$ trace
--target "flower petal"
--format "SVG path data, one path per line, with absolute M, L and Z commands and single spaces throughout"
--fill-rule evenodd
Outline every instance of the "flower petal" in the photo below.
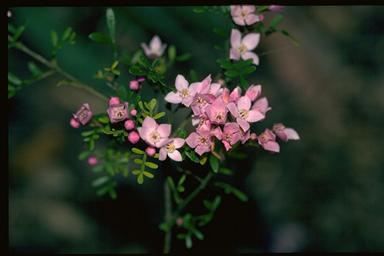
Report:
M 237 5 L 231 5 L 230 8 L 231 12 L 231 16 L 239 16 L 241 13 L 241 6 Z
M 226 150 L 227 151 L 228 151 L 232 148 L 230 144 L 229 142 L 228 144 L 228 142 L 224 140 L 225 141 L 222 141 L 223 144 Z
M 195 152 L 201 156 L 203 153 L 211 151 L 209 150 L 211 149 L 207 146 L 203 145 L 198 145 L 195 150 Z
M 168 152 L 168 156 L 175 161 L 181 162 L 182 161 L 182 157 L 179 151 L 177 150 L 173 151 L 175 152 L 169 153 Z
M 248 115 L 246 119 L 246 121 L 250 122 L 253 123 L 251 122 L 256 122 L 261 120 L 265 118 L 265 115 L 261 113 L 258 111 L 254 110 L 250 110 L 248 113 Z
M 241 16 L 232 16 L 232 18 L 235 24 L 240 25 L 238 26 L 242 26 L 246 25 L 245 23 L 245 19 Z
M 264 16 L 260 15 L 250 14 L 245 17 L 245 24 L 247 25 L 251 25 L 257 23 L 255 22 L 259 22 L 262 21 L 262 17 Z
M 241 118 L 237 118 L 236 120 L 239 125 L 243 130 L 245 132 L 249 130 L 250 126 L 248 122 Z
M 231 102 L 227 105 L 227 108 L 235 118 L 239 116 L 238 108 L 236 107 L 235 103 Z
M 277 142 L 273 141 L 269 141 L 267 142 L 263 144 L 262 143 L 262 147 L 266 150 L 273 152 L 279 152 L 280 150 L 279 144 Z
M 241 56 L 240 51 L 239 52 L 238 48 L 231 48 L 230 51 L 229 58 L 235 60 L 239 60 Z
M 185 98 L 184 98 L 181 103 L 187 107 L 188 107 L 192 104 L 193 100 L 193 97 L 189 96 Z
M 268 99 L 267 101 L 266 97 L 264 97 L 256 101 L 252 107 L 252 110 L 254 110 L 258 111 L 263 114 L 264 114 L 271 109 L 268 105 Z
M 164 161 L 167 157 L 167 151 L 163 148 L 161 148 L 159 152 L 159 159 L 160 161 Z
M 192 132 L 186 139 L 185 141 L 188 145 L 189 147 L 194 148 L 198 145 L 198 140 L 200 136 L 195 132 Z
M 240 97 L 237 103 L 237 106 L 239 110 L 249 110 L 251 107 L 251 103 L 250 99 L 246 96 L 241 96 L 243 97 Z
M 232 29 L 231 32 L 231 46 L 234 48 L 238 48 L 240 46 L 241 42 L 241 35 L 240 31 L 236 29 Z
M 260 40 L 260 34 L 258 33 L 250 33 L 245 36 L 244 37 L 241 42 L 246 46 L 248 50 L 253 50 L 258 44 Z
M 254 101 L 261 93 L 261 85 L 251 85 L 247 90 L 245 95 L 252 101 Z
M 142 47 L 146 56 L 149 56 L 151 54 L 151 50 L 149 48 L 145 43 L 141 43 L 141 47 Z
M 151 132 L 157 128 L 158 126 L 156 122 L 153 118 L 149 117 L 146 117 L 144 120 L 144 121 L 141 128 L 139 129 L 138 129 L 140 137 L 144 140 L 146 140 Z
M 157 142 L 155 143 L 155 147 L 160 148 L 164 146 L 169 142 L 169 138 L 162 138 Z
M 299 140 L 300 138 L 298 134 L 294 129 L 290 128 L 286 128 L 285 127 L 284 132 L 287 136 L 287 139 L 290 140 Z
M 171 125 L 169 124 L 160 124 L 157 129 L 157 130 L 162 138 L 168 138 L 171 132 Z
M 160 50 L 162 44 L 160 39 L 156 34 L 152 39 L 150 43 L 150 48 L 153 50 Z
M 179 74 L 178 74 L 175 81 L 175 86 L 178 91 L 180 91 L 184 89 L 187 89 L 189 84 L 188 82 L 183 75 Z
M 259 65 L 259 59 L 258 55 L 254 54 L 256 53 L 250 52 L 246 52 L 242 54 L 241 57 L 243 60 L 252 59 L 253 64 L 255 65 Z
M 182 147 L 184 145 L 185 141 L 184 139 L 180 138 L 174 138 L 173 141 L 173 143 L 176 149 Z
M 175 104 L 177 104 L 181 103 L 183 99 L 182 98 L 179 94 L 174 92 L 171 92 L 167 94 L 164 99 L 165 99 L 165 101 Z

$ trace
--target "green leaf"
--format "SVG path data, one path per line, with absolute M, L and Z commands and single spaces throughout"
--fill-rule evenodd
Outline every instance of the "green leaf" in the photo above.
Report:
M 72 32 L 72 28 L 71 27 L 67 27 L 65 31 L 64 31 L 62 35 L 62 39 L 63 41 L 67 41 L 70 37 Z
M 129 69 L 129 72 L 134 75 L 138 76 L 142 76 L 147 74 L 148 73 L 139 66 L 135 65 L 133 67 L 132 65 Z
M 293 42 L 295 46 L 299 46 L 299 43 L 298 42 L 288 31 L 284 30 L 280 30 L 280 33 L 283 34 L 283 35 L 288 37 Z
M 185 242 L 186 246 L 188 249 L 192 248 L 192 240 L 190 235 L 187 235 L 185 238 Z
M 219 169 L 219 173 L 226 175 L 232 175 L 233 173 L 233 171 L 227 168 L 221 167 Z
M 111 8 L 108 8 L 106 12 L 107 24 L 110 35 L 110 36 L 112 43 L 115 43 L 116 37 L 116 24 L 114 12 Z
M 176 61 L 182 62 L 185 61 L 189 60 L 191 58 L 191 54 L 187 53 L 180 55 L 176 57 Z
M 155 177 L 154 176 L 153 174 L 147 171 L 143 171 L 143 173 L 146 177 L 151 178 Z
M 207 10 L 205 8 L 201 7 L 197 7 L 193 9 L 193 12 L 198 13 L 203 13 Z
M 144 178 L 143 173 L 140 173 L 137 177 L 137 181 L 139 184 L 143 184 Z
M 160 112 L 153 116 L 154 119 L 158 119 L 166 115 L 166 113 L 164 112 Z
M 223 189 L 226 194 L 230 194 L 231 193 L 237 197 L 240 200 L 244 202 L 248 201 L 248 199 L 247 195 L 243 192 L 232 186 L 226 183 L 222 182 L 216 182 L 214 185 Z
M 145 166 L 146 166 L 152 169 L 157 169 L 158 167 L 158 165 L 152 162 L 145 162 Z
M 272 20 L 270 23 L 270 28 L 271 28 L 275 29 L 277 26 L 278 25 L 283 21 L 283 15 L 279 14 L 277 14 Z
M 204 156 L 204 157 L 200 159 L 199 163 L 202 165 L 204 165 L 207 161 L 208 157 L 206 156 Z
M 246 67 L 241 70 L 241 74 L 246 75 L 252 73 L 256 70 L 256 68 L 253 64 L 252 66 L 248 66 Z
M 215 156 L 211 155 L 210 155 L 209 159 L 209 163 L 212 169 L 215 173 L 217 173 L 219 169 L 219 158 L 218 160 Z
M 137 148 L 133 147 L 131 150 L 132 152 L 139 155 L 143 155 L 145 152 Z
M 13 37 L 14 41 L 17 41 L 20 37 L 24 31 L 25 30 L 25 26 L 21 26 L 17 28 L 15 32 Z
M 110 121 L 108 116 L 104 115 L 106 116 L 97 117 L 99 118 L 97 120 L 101 123 L 106 124 L 110 122 L 108 121 Z
M 186 150 L 185 153 L 186 156 L 191 160 L 196 163 L 199 163 L 200 161 L 200 160 L 194 151 L 192 151 Z
M 139 165 L 143 164 L 143 160 L 141 159 L 136 158 L 135 160 L 134 158 L 134 163 L 139 164 Z
M 270 8 L 269 7 L 268 5 L 265 5 L 261 6 L 257 6 L 257 12 L 261 13 L 266 11 Z
M 34 77 L 37 77 L 41 75 L 42 73 L 42 71 L 36 64 L 32 62 L 28 62 L 28 68 L 31 73 Z
M 93 167 L 92 170 L 92 171 L 96 173 L 101 172 L 104 168 L 104 166 L 102 165 L 97 165 Z
M 98 32 L 94 32 L 90 34 L 89 35 L 88 37 L 93 41 L 99 43 L 111 43 L 111 39 L 106 35 L 102 33 Z
M 173 62 L 175 60 L 176 56 L 176 47 L 173 45 L 171 45 L 168 49 L 168 57 L 171 62 Z
M 142 171 L 135 169 L 131 172 L 135 175 L 138 175 L 142 173 L 140 172 Z
M 79 160 L 83 160 L 88 157 L 88 156 L 92 153 L 88 151 L 84 151 L 80 153 L 78 157 Z
M 178 186 L 181 186 L 184 182 L 186 180 L 186 176 L 187 175 L 183 174 L 178 182 Z
M 198 230 L 197 229 L 193 229 L 193 232 L 196 237 L 200 240 L 203 240 L 204 239 L 204 235 Z
M 18 86 L 22 84 L 22 80 L 17 77 L 17 76 L 12 73 L 8 72 L 8 81 L 13 84 Z
M 109 176 L 103 176 L 98 178 L 92 182 L 92 186 L 97 187 L 95 186 L 99 186 L 103 184 L 109 180 Z
M 157 101 L 154 97 L 149 103 L 149 108 L 147 109 L 151 110 L 154 110 L 157 104 Z
M 52 30 L 51 33 L 51 40 L 52 44 L 55 48 L 58 47 L 58 36 L 56 31 Z
M 88 131 L 83 131 L 81 134 L 81 136 L 86 137 L 91 135 L 95 133 L 95 131 L 94 130 L 90 130 Z
M 227 70 L 224 74 L 229 77 L 231 78 L 235 78 L 235 77 L 239 76 L 239 72 L 236 70 Z

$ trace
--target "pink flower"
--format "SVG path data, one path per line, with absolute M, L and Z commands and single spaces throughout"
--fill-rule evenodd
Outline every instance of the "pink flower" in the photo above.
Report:
M 73 114 L 74 119 L 79 122 L 83 125 L 86 125 L 91 119 L 93 115 L 93 114 L 88 103 L 84 103 L 76 113 L 77 114 Z
M 149 47 L 144 43 L 141 43 L 141 47 L 142 47 L 147 57 L 151 58 L 152 59 L 158 58 L 162 56 L 167 46 L 167 44 L 162 44 L 161 39 L 156 35 L 155 35 L 150 42 Z
M 200 155 L 204 154 L 203 153 L 211 151 L 211 137 L 212 135 L 210 131 L 202 130 L 197 130 L 197 132 L 192 132 L 185 140 L 189 147 L 194 148 L 195 148 L 195 152 Z
M 166 144 L 168 140 L 168 138 L 171 132 L 171 125 L 169 124 L 162 124 L 158 125 L 154 119 L 150 117 L 146 117 L 143 122 L 142 127 L 138 128 L 139 133 L 141 138 L 148 144 L 151 146 L 155 147 L 160 148 Z
M 222 141 L 226 150 L 227 151 L 231 149 L 232 148 L 231 146 L 238 142 L 241 138 L 241 133 L 239 125 L 236 123 L 227 123 L 224 125 L 223 132 L 219 127 L 214 130 L 213 133 L 218 139 Z
M 249 123 L 251 123 L 256 122 L 261 120 L 266 117 L 265 116 L 264 114 L 257 110 L 251 109 L 251 103 L 250 99 L 246 96 L 241 96 L 238 101 L 236 106 L 236 104 L 232 102 L 227 105 L 228 108 L 231 113 L 236 119 L 236 121 L 244 131 L 247 131 L 250 127 Z
M 145 151 L 147 155 L 152 157 L 153 156 L 156 154 L 156 149 L 153 147 L 147 147 Z
M 269 129 L 265 129 L 265 131 L 258 136 L 258 143 L 266 150 L 273 152 L 279 152 L 280 148 L 278 143 L 275 141 L 276 137 L 274 133 L 270 130 Z
M 98 164 L 98 159 L 94 156 L 90 156 L 88 159 L 88 163 L 90 166 L 94 166 Z
M 71 118 L 70 121 L 71 128 L 72 127 L 76 129 L 80 127 L 80 123 L 74 118 Z
M 138 80 L 131 80 L 129 84 L 129 88 L 134 91 L 136 91 L 140 89 L 140 85 Z
M 284 7 L 281 5 L 269 5 L 268 9 L 273 12 L 278 12 L 282 11 Z
M 230 94 L 229 91 L 227 88 L 224 88 L 222 93 L 221 96 L 224 102 L 227 103 L 231 102 L 235 102 L 240 98 L 241 94 L 241 89 L 238 85 Z
M 253 64 L 258 65 L 259 65 L 259 58 L 255 53 L 251 52 L 254 48 L 255 49 L 258 44 L 260 40 L 260 34 L 258 33 L 250 33 L 243 37 L 242 39 L 240 31 L 236 29 L 232 29 L 231 36 L 231 40 L 230 59 L 239 60 L 240 58 L 244 60 L 251 59 L 252 59 Z
M 249 98 L 252 102 L 255 101 L 256 98 L 260 96 L 261 92 L 261 85 L 251 85 L 247 90 L 245 95 Z
M 175 85 L 177 92 L 171 92 L 166 95 L 165 98 L 166 101 L 175 104 L 183 103 L 182 104 L 188 107 L 190 106 L 196 93 L 197 86 L 196 82 L 194 85 L 192 84 L 188 87 L 189 83 L 188 82 L 184 77 L 184 76 L 180 74 L 176 76 Z
M 255 6 L 249 5 L 233 5 L 229 8 L 231 8 L 231 15 L 233 20 L 235 24 L 242 26 L 249 25 L 251 25 L 264 19 L 264 15 L 257 15 L 253 12 L 255 12 Z
M 226 122 L 227 118 L 227 114 L 228 110 L 227 110 L 225 102 L 220 97 L 213 101 L 213 103 L 206 108 L 206 113 L 210 121 L 215 124 L 223 124 Z
M 300 138 L 298 134 L 294 129 L 290 128 L 286 128 L 282 123 L 274 124 L 272 129 L 275 134 L 282 140 L 284 141 L 293 140 L 299 140 Z
M 128 120 L 125 121 L 124 125 L 125 129 L 129 131 L 130 130 L 134 129 L 135 128 L 135 124 L 133 120 L 128 119 Z
M 192 110 L 194 114 L 195 115 L 199 115 L 204 114 L 207 107 L 215 100 L 215 96 L 214 96 L 210 94 L 197 94 L 194 98 L 194 99 L 191 105 Z
M 197 126 L 196 130 L 203 130 L 207 131 L 211 130 L 211 122 L 205 113 L 200 115 L 193 115 L 192 118 L 192 125 L 194 126 L 198 125 Z
M 136 116 L 137 114 L 137 110 L 135 109 L 131 109 L 130 113 L 132 117 L 133 116 Z
M 185 141 L 184 139 L 180 138 L 173 138 L 168 141 L 166 145 L 161 148 L 159 154 L 159 159 L 160 161 L 164 161 L 165 160 L 167 156 L 174 160 L 175 161 L 182 161 L 182 157 L 180 153 L 177 149 L 182 147 L 184 145 Z
M 245 132 L 242 130 L 241 129 L 242 134 L 241 132 L 242 136 L 241 139 L 241 143 L 244 144 L 251 138 L 250 133 L 251 135 L 250 131 L 251 130 L 249 130 Z
M 116 123 L 124 120 L 128 118 L 128 102 L 123 103 L 115 104 L 110 105 L 108 109 L 107 110 L 111 123 Z
M 109 105 L 113 105 L 120 104 L 120 99 L 117 97 L 111 97 L 109 100 Z
M 257 136 L 256 133 L 251 133 L 250 136 L 250 138 L 252 141 L 256 141 L 257 140 Z
M 135 144 L 139 141 L 140 137 L 138 133 L 135 131 L 131 131 L 128 135 L 128 141 L 133 144 Z

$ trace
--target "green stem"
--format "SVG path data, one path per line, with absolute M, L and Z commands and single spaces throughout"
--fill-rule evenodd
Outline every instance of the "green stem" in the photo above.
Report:
M 95 90 L 90 86 L 86 84 L 81 83 L 78 79 L 73 76 L 60 68 L 57 64 L 48 60 L 39 54 L 33 51 L 26 46 L 22 43 L 18 42 L 14 44 L 15 48 L 23 52 L 33 58 L 37 61 L 46 66 L 57 73 L 69 80 L 71 82 L 67 83 L 67 84 L 87 91 L 104 100 L 107 100 L 108 98 L 102 94 Z M 12 40 L 12 39 L 8 34 L 8 40 Z
M 165 180 L 164 183 L 164 197 L 165 217 L 164 217 L 166 222 L 169 223 L 171 222 L 172 218 L 172 205 L 170 189 L 168 185 L 167 180 Z M 163 253 L 166 254 L 170 253 L 171 243 L 172 231 L 171 227 L 170 229 L 166 231 L 164 240 L 164 244 Z

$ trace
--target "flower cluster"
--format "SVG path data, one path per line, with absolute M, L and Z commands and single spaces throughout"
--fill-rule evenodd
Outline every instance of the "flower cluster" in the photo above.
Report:
M 275 133 L 280 138 L 285 141 L 289 139 L 300 139 L 297 134 L 292 128 L 285 128 L 281 123 L 274 126 L 273 131 L 267 130 L 258 136 L 250 131 L 250 124 L 263 120 L 270 109 L 267 99 L 261 96 L 261 85 L 251 85 L 242 97 L 241 92 L 241 88 L 237 87 L 230 92 L 228 88 L 223 88 L 220 83 L 213 83 L 210 75 L 206 77 L 203 81 L 190 84 L 180 73 L 176 78 L 175 82 L 176 92 L 171 92 L 166 95 L 165 101 L 175 104 L 181 104 L 192 109 L 192 124 L 197 127 L 185 140 L 188 146 L 195 149 L 195 152 L 200 155 L 214 150 L 215 142 L 215 138 L 221 141 L 227 151 L 238 142 L 245 143 L 250 139 L 255 140 L 258 138 L 258 143 L 266 150 L 275 152 L 279 152 L 279 147 L 275 140 L 276 138 Z

